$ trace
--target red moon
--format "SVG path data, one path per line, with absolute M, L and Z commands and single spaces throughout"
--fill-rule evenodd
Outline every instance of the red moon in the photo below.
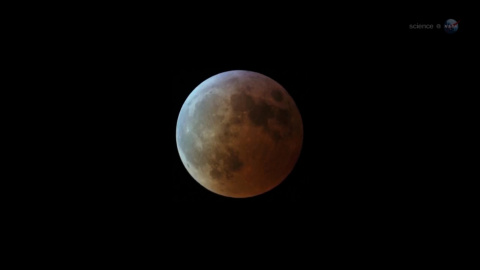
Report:
M 267 76 L 252 71 L 235 70 L 218 74 L 209 78 L 196 87 L 188 97 L 181 108 L 176 127 L 176 138 L 179 155 L 187 171 L 201 185 L 215 194 L 236 198 L 244 198 L 260 195 L 279 185 L 290 173 L 294 167 L 300 154 L 303 140 L 303 125 L 300 113 L 293 99 L 281 85 Z

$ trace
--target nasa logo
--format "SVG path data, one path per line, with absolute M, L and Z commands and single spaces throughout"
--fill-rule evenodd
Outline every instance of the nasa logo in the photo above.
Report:
M 447 34 L 452 34 L 458 31 L 458 23 L 456 20 L 452 19 L 448 19 L 445 23 L 444 25 L 444 29 Z

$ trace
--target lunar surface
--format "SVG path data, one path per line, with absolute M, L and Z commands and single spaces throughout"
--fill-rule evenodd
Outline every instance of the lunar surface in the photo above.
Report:
M 209 78 L 196 87 L 188 97 L 182 107 L 177 121 L 176 132 L 177 147 L 182 161 L 189 174 L 206 189 L 224 196 L 238 198 L 250 197 L 265 193 L 280 184 L 290 173 L 294 167 L 300 154 L 303 138 L 303 125 L 299 111 L 292 98 L 282 86 L 272 79 L 256 72 L 237 70 L 220 73 Z

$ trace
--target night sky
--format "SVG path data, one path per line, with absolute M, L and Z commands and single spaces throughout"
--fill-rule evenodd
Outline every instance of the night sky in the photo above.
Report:
M 36 235 L 55 236 L 82 248 L 72 236 L 85 237 L 87 251 L 98 247 L 95 258 L 104 254 L 112 244 L 128 254 L 133 249 L 162 263 L 170 258 L 177 264 L 191 261 L 188 251 L 209 253 L 194 263 L 211 265 L 223 257 L 218 250 L 228 253 L 227 262 L 250 263 L 257 258 L 282 263 L 293 257 L 297 266 L 313 251 L 315 263 L 323 263 L 324 249 L 337 254 L 336 264 L 347 260 L 357 264 L 362 262 L 344 254 L 343 248 L 360 255 L 375 234 L 381 241 L 372 244 L 386 252 L 403 256 L 417 247 L 416 255 L 424 257 L 425 245 L 408 240 L 423 239 L 428 231 L 436 246 L 447 251 L 468 245 L 448 245 L 444 232 L 451 232 L 451 239 L 472 239 L 458 236 L 470 222 L 464 222 L 455 216 L 475 217 L 478 198 L 477 177 L 467 171 L 478 167 L 478 134 L 478 62 L 470 52 L 474 20 L 455 10 L 453 4 L 445 7 L 445 12 L 437 13 L 431 8 L 421 12 L 414 4 L 402 3 L 403 13 L 400 8 L 338 2 L 339 8 L 326 7 L 323 3 L 307 4 L 285 2 L 263 7 L 258 3 L 232 2 L 209 5 L 203 1 L 194 3 L 179 2 L 180 7 L 142 7 L 134 11 L 129 4 L 117 12 L 111 4 L 104 11 L 86 5 L 89 11 L 98 11 L 100 20 L 82 14 L 76 21 L 78 29 L 62 20 L 55 20 L 52 27 L 41 28 L 39 39 L 26 35 L 24 51 L 28 60 L 19 59 L 17 64 L 38 73 L 37 77 L 24 77 L 18 83 L 31 82 L 35 85 L 26 89 L 21 83 L 13 90 L 34 105 L 26 111 L 21 105 L 6 116 L 10 120 L 17 111 L 28 114 L 35 124 L 18 120 L 18 126 L 27 126 L 27 132 L 21 131 L 21 141 L 13 143 L 18 155 L 32 161 L 24 166 L 12 156 L 12 161 L 21 165 L 14 181 L 19 185 L 7 207 L 28 220 L 18 220 Z M 303 144 L 298 161 L 289 176 L 279 185 L 265 194 L 245 199 L 227 198 L 208 191 L 189 175 L 178 154 L 175 135 L 178 115 L 188 95 L 202 82 L 212 76 L 230 70 L 247 70 L 264 74 L 281 84 L 295 101 L 304 123 Z M 458 33 L 448 35 L 440 29 L 424 30 L 409 29 L 409 24 L 441 24 L 448 19 L 460 20 Z M 402 252 L 390 251 L 385 244 L 402 242 L 387 238 L 393 235 L 407 243 Z M 419 220 L 427 220 L 432 215 L 439 217 L 421 227 Z M 375 251 L 366 256 L 376 261 L 381 255 Z M 27 55 L 37 46 L 39 59 Z M 303 257 L 294 259 L 293 252 L 298 248 Z M 473 74 L 477 82 L 468 84 L 466 79 Z M 15 209 L 16 203 L 25 204 L 25 211 Z M 35 230 L 40 225 L 56 232 Z M 23 144 L 36 146 L 23 151 Z M 449 224 L 457 224 L 459 230 L 452 230 Z M 51 31 L 52 36 L 43 36 L 44 31 Z M 23 172 L 31 172 L 33 176 L 24 177 Z
M 172 181 L 168 194 L 174 202 L 213 201 L 223 203 L 264 202 L 286 201 L 341 205 L 361 205 L 387 209 L 426 205 L 440 198 L 449 183 L 434 176 L 432 172 L 438 173 L 438 158 L 454 150 L 442 143 L 449 135 L 447 126 L 460 126 L 453 116 L 461 95 L 450 95 L 458 80 L 441 74 L 457 64 L 458 55 L 445 53 L 446 48 L 461 48 L 468 33 L 468 19 L 455 13 L 456 17 L 445 14 L 432 16 L 416 15 L 379 20 L 385 23 L 375 28 L 352 28 L 345 22 L 327 28 L 316 27 L 311 16 L 298 23 L 265 24 L 253 31 L 250 24 L 233 24 L 229 33 L 202 31 L 203 24 L 188 31 L 194 44 L 198 40 L 205 42 L 200 46 L 182 46 L 171 78 L 169 107 L 170 114 L 168 134 Z M 220 196 L 205 189 L 188 174 L 178 155 L 175 139 L 176 121 L 182 105 L 189 94 L 198 84 L 217 73 L 237 69 L 255 71 L 273 78 L 287 90 L 297 104 L 304 123 L 304 137 L 302 151 L 295 167 L 285 181 L 271 191 L 256 197 L 244 199 L 233 199 Z M 422 23 L 440 24 L 451 17 L 464 22 L 457 33 L 449 36 L 441 30 L 410 31 L 409 24 Z

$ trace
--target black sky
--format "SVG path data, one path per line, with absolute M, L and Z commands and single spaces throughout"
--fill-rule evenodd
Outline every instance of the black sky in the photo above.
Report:
M 409 5 L 410 12 L 402 12 L 394 7 L 367 7 L 362 3 L 334 8 L 287 3 L 263 8 L 258 3 L 234 2 L 210 9 L 202 2 L 197 3 L 209 12 L 181 1 L 182 8 L 145 8 L 116 12 L 111 7 L 99 12 L 100 21 L 82 15 L 78 21 L 79 30 L 62 21 L 54 21 L 64 29 L 51 28 L 52 36 L 29 40 L 28 46 L 37 44 L 42 59 L 29 68 L 46 71 L 45 82 L 27 77 L 23 79 L 33 82 L 32 92 L 41 95 L 47 94 L 52 106 L 39 100 L 38 105 L 52 111 L 51 115 L 38 115 L 39 128 L 32 128 L 26 139 L 40 138 L 38 144 L 44 148 L 32 157 L 48 164 L 39 170 L 29 167 L 21 168 L 34 174 L 31 186 L 24 180 L 15 180 L 35 194 L 27 208 L 38 208 L 40 215 L 51 211 L 62 225 L 70 214 L 74 224 L 84 216 L 88 224 L 70 232 L 91 228 L 103 239 L 104 232 L 117 230 L 113 237 L 122 242 L 126 233 L 137 239 L 143 231 L 149 246 L 165 246 L 164 239 L 171 238 L 184 249 L 194 245 L 196 253 L 210 243 L 230 252 L 229 245 L 219 245 L 209 237 L 214 236 L 235 245 L 243 242 L 256 247 L 265 237 L 276 238 L 279 248 L 289 251 L 301 245 L 288 245 L 287 240 L 321 238 L 338 228 L 336 236 L 360 227 L 361 216 L 381 227 L 386 214 L 397 225 L 398 216 L 408 217 L 459 212 L 472 206 L 475 179 L 464 172 L 477 166 L 471 156 L 477 155 L 471 139 L 478 122 L 475 84 L 466 84 L 466 77 L 474 73 L 477 65 L 469 50 L 474 20 L 449 6 L 440 14 L 431 9 L 423 12 Z M 303 146 L 297 164 L 284 182 L 266 194 L 246 199 L 231 199 L 214 194 L 202 187 L 190 176 L 180 160 L 175 139 L 176 121 L 182 105 L 189 94 L 198 84 L 217 73 L 237 69 L 255 71 L 271 77 L 285 88 L 295 101 L 302 117 L 304 128 Z M 407 29 L 414 23 L 437 24 L 451 18 L 460 21 L 458 33 L 448 35 L 440 30 L 416 31 Z M 209 238 L 201 241 L 181 240 L 184 235 L 202 235 Z M 259 237 L 241 239 L 243 230 L 254 230 Z M 415 231 L 417 218 L 405 219 Z M 99 230 L 103 220 L 110 220 L 103 230 Z M 292 221 L 300 226 L 294 230 L 289 226 Z M 360 228 L 353 234 L 366 235 Z M 36 219 L 27 224 L 42 223 Z M 51 126 L 43 124 L 53 119 Z M 31 158 L 30 153 L 18 152 Z M 303 229 L 311 223 L 311 230 Z M 369 243 L 369 238 L 358 243 Z
M 263 24 L 259 27 L 247 22 L 231 24 L 228 32 L 219 32 L 208 24 L 200 24 L 185 32 L 192 42 L 181 46 L 171 80 L 169 147 L 172 165 L 172 185 L 169 195 L 176 202 L 210 201 L 239 203 L 238 200 L 226 198 L 209 192 L 194 181 L 183 166 L 177 152 L 175 140 L 176 118 L 184 101 L 192 90 L 204 80 L 220 72 L 237 69 L 254 71 L 267 75 L 283 85 L 296 102 L 304 122 L 304 141 L 299 161 L 287 179 L 275 189 L 263 195 L 242 201 L 312 201 L 316 203 L 334 202 L 340 204 L 371 203 L 381 207 L 400 207 L 417 203 L 425 203 L 437 195 L 434 190 L 443 190 L 446 183 L 429 176 L 429 171 L 434 170 L 436 157 L 451 150 L 438 146 L 445 137 L 445 125 L 453 124 L 453 107 L 444 103 L 457 101 L 457 96 L 448 94 L 458 81 L 442 75 L 449 66 L 457 64 L 458 55 L 445 53 L 445 48 L 461 49 L 468 33 L 468 19 L 457 14 L 439 13 L 376 18 L 376 27 L 351 27 L 355 20 L 344 20 L 330 27 L 321 27 L 316 18 L 308 16 L 295 23 L 287 21 Z M 409 24 L 421 23 L 438 24 L 451 17 L 462 21 L 461 30 L 450 36 L 441 30 L 417 31 L 409 29 Z

